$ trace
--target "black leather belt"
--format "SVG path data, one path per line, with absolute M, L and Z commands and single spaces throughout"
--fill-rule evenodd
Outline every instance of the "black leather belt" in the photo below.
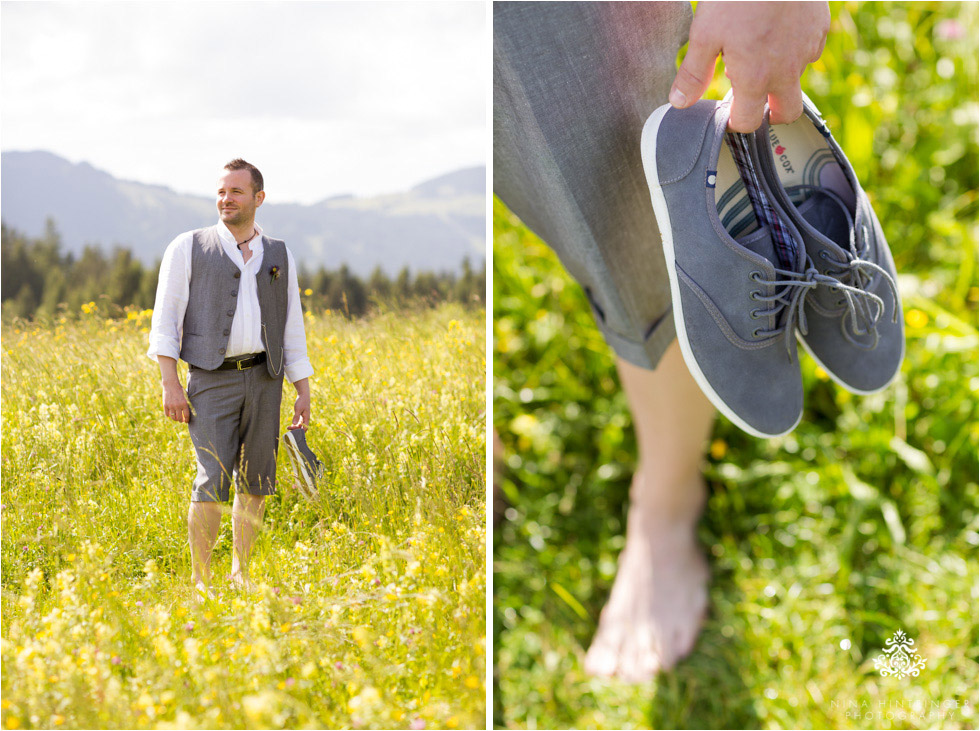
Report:
M 259 353 L 238 357 L 225 359 L 221 365 L 214 369 L 214 371 L 235 370 L 244 370 L 265 362 L 266 360 L 266 352 Z

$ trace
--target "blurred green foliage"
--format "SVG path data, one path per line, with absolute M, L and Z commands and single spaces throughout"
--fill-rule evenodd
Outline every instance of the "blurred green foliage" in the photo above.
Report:
M 978 362 L 977 346 L 978 5 L 974 3 L 832 3 L 832 29 L 822 59 L 807 71 L 802 83 L 850 158 L 880 217 L 898 266 L 907 327 L 907 354 L 900 379 L 880 395 L 857 398 L 839 388 L 804 357 L 805 415 L 797 430 L 784 438 L 758 441 L 718 417 L 705 469 L 711 494 L 699 532 L 712 561 L 711 612 L 695 650 L 674 672 L 643 688 L 586 677 L 581 662 L 615 574 L 617 554 L 622 547 L 629 483 L 635 463 L 635 439 L 610 352 L 593 324 L 586 298 L 548 249 L 497 201 L 494 210 L 494 423 L 506 448 L 500 483 L 510 507 L 494 538 L 495 724 L 515 728 L 934 728 L 977 728 Z M 898 628 L 910 634 L 928 665 L 916 679 L 881 678 L 872 662 Z M 709 96 L 720 98 L 728 88 L 720 66 Z

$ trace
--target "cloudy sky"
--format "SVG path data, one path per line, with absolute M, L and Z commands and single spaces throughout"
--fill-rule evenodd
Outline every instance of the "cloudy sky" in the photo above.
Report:
M 149 2 L 30 2 L 3 0 L 0 11 L 0 150 L 48 150 L 76 162 L 85 161 L 120 178 L 167 185 L 181 192 L 211 195 L 217 171 L 226 160 L 242 156 L 262 169 L 270 201 L 310 203 L 343 193 L 367 195 L 403 190 L 426 179 L 463 167 L 486 164 L 489 133 L 486 121 L 490 66 L 486 5 L 482 2 L 187 1 Z

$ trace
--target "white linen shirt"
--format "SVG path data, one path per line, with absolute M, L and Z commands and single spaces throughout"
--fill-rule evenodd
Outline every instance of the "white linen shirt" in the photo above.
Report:
M 159 354 L 179 360 L 182 327 L 189 297 L 192 262 L 193 230 L 179 235 L 169 244 L 162 260 L 151 325 L 147 355 L 155 361 Z M 266 351 L 261 339 L 260 308 L 257 291 L 256 274 L 261 271 L 264 251 L 261 228 L 255 224 L 256 235 L 250 240 L 251 257 L 246 263 L 233 235 L 220 219 L 216 228 L 225 253 L 241 271 L 240 287 L 225 356 L 233 357 Z M 288 272 L 288 293 L 286 323 L 283 340 L 285 377 L 291 383 L 308 377 L 314 373 L 307 354 L 305 331 L 299 294 L 297 270 L 293 256 L 287 246 Z

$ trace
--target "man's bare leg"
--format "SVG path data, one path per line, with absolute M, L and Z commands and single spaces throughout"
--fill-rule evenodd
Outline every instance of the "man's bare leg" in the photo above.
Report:
M 693 649 L 707 603 L 708 567 L 697 540 L 696 527 L 706 500 L 706 488 L 699 468 L 716 411 L 690 376 L 676 340 L 668 349 L 655 371 L 642 369 L 620 360 L 616 364 L 632 411 L 639 449 L 639 461 L 631 486 L 625 547 L 619 558 L 617 576 L 584 663 L 588 673 L 614 676 L 636 683 L 651 679 L 660 669 L 667 670 Z
M 250 584 L 248 576 L 248 567 L 251 550 L 261 525 L 265 502 L 265 497 L 236 492 L 232 513 L 233 542 L 234 548 L 231 573 L 231 580 L 238 587 L 245 590 L 250 590 Z
M 210 564 L 212 552 L 219 532 L 221 517 L 221 506 L 218 502 L 191 501 L 188 513 L 188 536 L 192 559 L 192 580 L 199 597 L 210 596 Z

